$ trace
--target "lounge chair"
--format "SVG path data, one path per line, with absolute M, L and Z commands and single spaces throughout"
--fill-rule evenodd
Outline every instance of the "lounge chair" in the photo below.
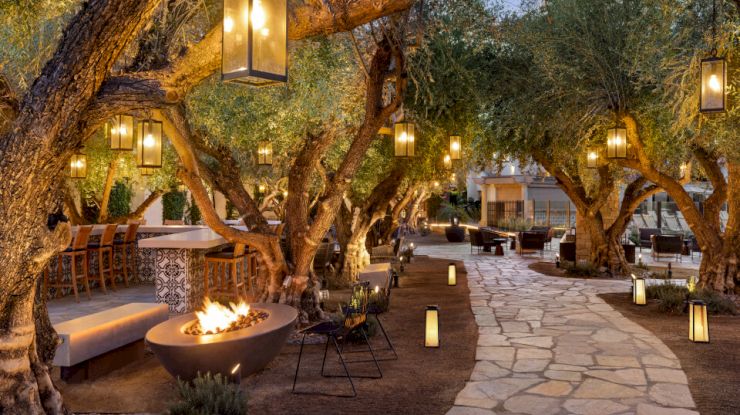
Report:
M 681 261 L 681 257 L 683 245 L 683 238 L 679 235 L 652 235 L 652 257 L 657 260 L 659 260 L 661 256 L 674 256 L 679 261 Z
M 639 242 L 640 252 L 642 247 L 648 248 L 652 246 L 652 241 L 651 239 L 653 235 L 657 235 L 661 234 L 660 229 L 654 228 L 639 228 Z

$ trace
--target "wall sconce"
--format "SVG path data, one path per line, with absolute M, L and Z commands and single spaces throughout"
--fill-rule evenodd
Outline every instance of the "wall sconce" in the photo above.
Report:
M 440 344 L 439 333 L 439 307 L 435 305 L 428 305 L 426 308 L 426 319 L 425 342 L 425 348 L 438 348 Z

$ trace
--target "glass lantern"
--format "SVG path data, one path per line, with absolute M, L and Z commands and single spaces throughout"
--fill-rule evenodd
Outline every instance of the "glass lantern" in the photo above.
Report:
M 258 143 L 257 158 L 257 165 L 272 165 L 272 158 L 273 152 L 272 147 L 272 143 L 268 141 L 262 141 Z
M 136 156 L 137 166 L 147 168 L 162 168 L 162 152 L 163 124 L 159 121 L 148 119 L 139 122 L 137 128 L 137 135 Z
M 461 136 L 457 135 L 452 135 L 449 137 L 450 141 L 450 151 L 449 153 L 451 160 L 461 160 L 462 145 L 461 140 Z
M 131 151 L 134 147 L 134 117 L 130 115 L 116 115 L 106 126 L 106 132 L 108 136 L 110 147 L 112 150 L 123 151 Z
M 707 312 L 707 308 L 706 303 L 700 300 L 691 300 L 689 303 L 689 316 L 690 322 L 689 339 L 694 342 L 709 343 L 709 334 Z
M 70 162 L 70 167 L 69 174 L 70 178 L 77 179 L 83 179 L 86 177 L 87 167 L 86 155 L 81 153 L 76 153 L 71 157 Z
M 607 158 L 612 159 L 625 159 L 627 156 L 627 132 L 626 128 L 616 126 L 607 130 Z
M 633 303 L 637 305 L 646 305 L 646 280 L 643 278 L 633 278 Z
M 429 305 L 426 307 L 425 318 L 425 347 L 430 348 L 438 348 L 440 344 L 439 333 L 439 307 L 435 305 Z
M 414 157 L 415 135 L 415 127 L 413 123 L 405 122 L 400 122 L 395 124 L 394 130 L 395 154 L 396 157 Z
M 587 150 L 587 168 L 592 169 L 594 169 L 598 167 L 599 158 L 599 154 L 597 149 L 593 147 L 589 147 Z
M 453 263 L 449 263 L 448 266 L 448 286 L 455 286 L 456 284 L 456 265 Z
M 701 60 L 701 71 L 700 112 L 705 113 L 725 112 L 726 97 L 726 62 L 724 58 L 713 56 L 712 57 Z

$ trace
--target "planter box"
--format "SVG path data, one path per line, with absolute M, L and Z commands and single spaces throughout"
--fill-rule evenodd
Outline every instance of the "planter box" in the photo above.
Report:
M 450 242 L 464 242 L 465 238 L 465 228 L 460 226 L 446 226 L 445 229 L 445 235 L 449 243 Z

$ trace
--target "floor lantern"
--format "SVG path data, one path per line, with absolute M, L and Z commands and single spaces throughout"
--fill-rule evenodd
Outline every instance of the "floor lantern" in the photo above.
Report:
M 132 151 L 134 148 L 134 117 L 130 115 L 115 115 L 106 125 L 106 131 L 111 149 L 121 151 Z
M 163 124 L 159 121 L 149 119 L 138 122 L 137 131 L 136 159 L 138 167 L 149 168 L 162 168 L 162 152 Z
M 224 0 L 223 7 L 222 76 L 222 80 L 257 86 L 262 86 L 287 82 L 288 72 L 288 56 L 287 41 L 288 9 L 287 0 Z
M 689 303 L 689 339 L 694 342 L 709 343 L 709 333 L 707 311 L 706 303 L 700 300 L 691 300 Z
M 425 347 L 430 348 L 438 348 L 440 344 L 439 333 L 439 307 L 435 305 L 428 305 L 426 308 L 426 314 L 425 321 L 426 319 L 425 340 Z
M 258 149 L 257 154 L 258 158 L 257 163 L 259 165 L 272 165 L 272 156 L 273 154 L 272 143 L 268 141 L 260 141 L 258 144 Z
M 86 176 L 87 168 L 87 164 L 86 155 L 81 153 L 76 153 L 71 157 L 70 162 L 70 167 L 69 174 L 70 178 L 77 179 L 84 179 Z
M 452 135 L 449 137 L 450 141 L 450 150 L 449 155 L 452 160 L 461 160 L 461 136 L 457 135 Z
M 449 263 L 448 268 L 448 286 L 455 286 L 456 284 L 456 267 L 454 263 Z
M 615 126 L 607 130 L 607 158 L 612 159 L 625 159 L 627 156 L 627 139 L 626 128 L 617 126 Z
M 397 122 L 394 127 L 394 139 L 395 157 L 414 157 L 415 137 L 415 124 L 408 122 Z
M 633 303 L 637 305 L 646 305 L 646 280 L 643 278 L 633 278 Z

